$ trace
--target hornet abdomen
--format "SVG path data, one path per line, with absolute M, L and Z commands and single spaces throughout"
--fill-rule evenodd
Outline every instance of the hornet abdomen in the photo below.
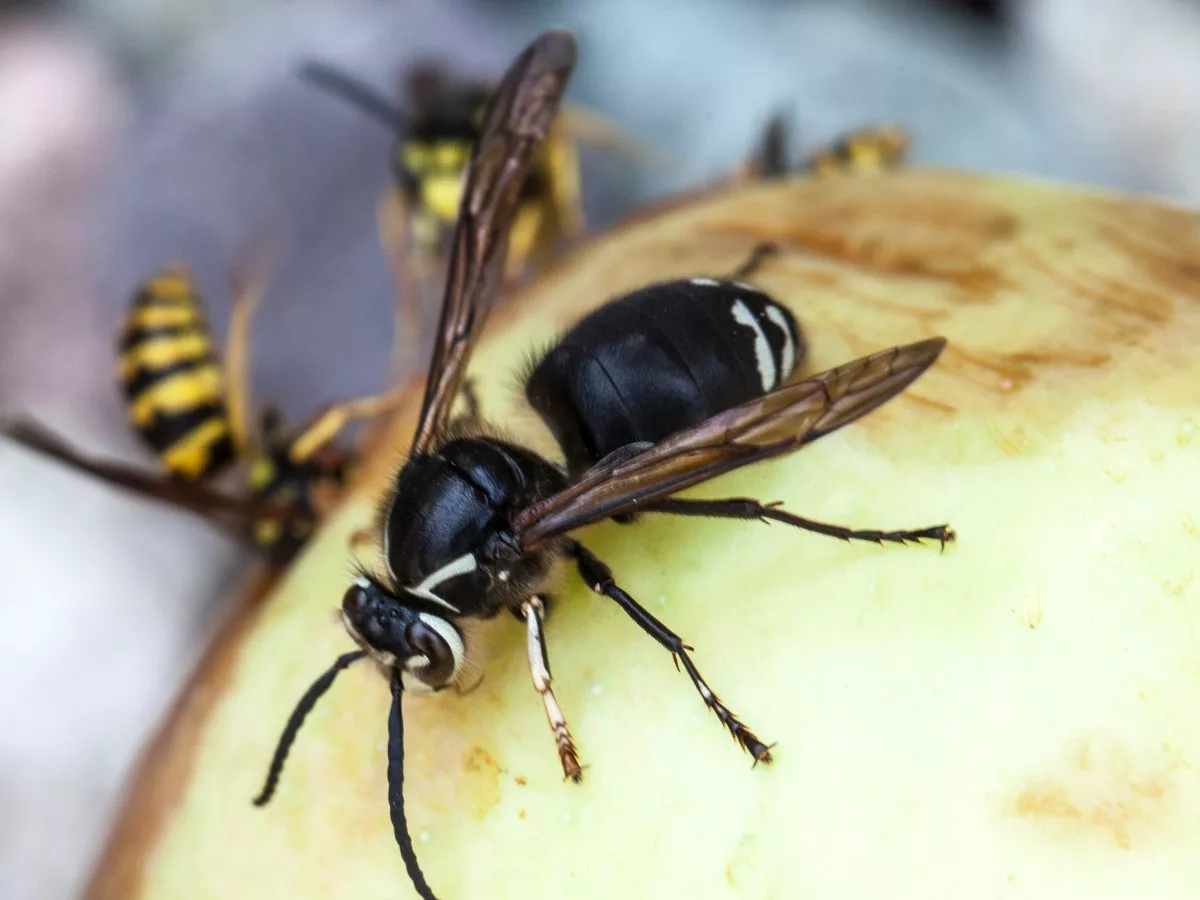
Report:
M 791 312 L 761 291 L 742 283 L 699 278 L 649 286 L 601 307 L 579 322 L 536 366 L 526 381 L 526 398 L 551 429 L 564 452 L 570 472 L 577 473 L 618 448 L 637 442 L 654 442 L 776 388 L 792 375 L 807 351 L 803 335 Z

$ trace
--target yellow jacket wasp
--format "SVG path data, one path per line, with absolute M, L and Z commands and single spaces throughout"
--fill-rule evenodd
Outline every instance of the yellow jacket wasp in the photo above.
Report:
M 764 129 L 757 149 L 739 171 L 738 178 L 747 180 L 775 178 L 794 173 L 820 178 L 835 175 L 869 175 L 897 169 L 906 164 L 912 140 L 907 131 L 897 125 L 884 123 L 864 126 L 847 132 L 831 143 L 819 146 L 810 151 L 805 161 L 798 166 L 791 161 L 786 122 L 781 114 L 771 118 Z
M 421 62 L 408 68 L 403 77 L 403 99 L 399 106 L 365 83 L 328 64 L 308 60 L 301 68 L 300 77 L 344 100 L 380 122 L 396 135 L 390 159 L 394 186 L 383 194 L 376 208 L 380 240 L 392 264 L 394 275 L 404 300 L 397 307 L 398 316 L 414 316 L 408 325 L 414 332 L 420 327 L 415 315 L 421 306 L 415 300 L 429 275 L 439 275 L 457 218 L 467 165 L 480 134 L 483 111 L 494 85 L 480 81 L 460 79 L 439 63 Z M 538 151 L 530 173 L 524 182 L 512 225 L 504 276 L 511 279 L 551 258 L 563 242 L 580 240 L 586 229 L 581 193 L 579 143 L 584 142 L 629 156 L 645 154 L 617 127 L 591 112 L 572 105 L 563 109 Z
M 162 474 L 111 461 L 91 458 L 36 422 L 27 419 L 7 422 L 2 431 L 18 442 L 78 470 L 138 494 L 188 509 L 235 530 L 271 565 L 282 566 L 301 549 L 335 494 L 352 473 L 356 453 L 335 443 L 338 434 L 350 421 L 379 415 L 392 405 L 396 397 L 370 397 L 326 407 L 297 431 L 286 430 L 273 408 L 262 409 L 256 430 L 250 423 L 251 400 L 248 377 L 250 321 L 263 293 L 262 278 L 245 266 L 235 280 L 233 312 L 223 361 L 218 358 L 200 297 L 187 267 L 172 264 L 144 282 L 136 290 L 119 333 L 117 374 L 131 426 L 158 458 Z M 238 495 L 216 490 L 211 482 L 237 465 L 244 469 L 245 487 Z

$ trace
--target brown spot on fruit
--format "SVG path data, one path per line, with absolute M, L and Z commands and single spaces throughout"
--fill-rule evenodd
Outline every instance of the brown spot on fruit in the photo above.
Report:
M 1010 358 L 1021 363 L 1044 366 L 1063 366 L 1090 369 L 1100 368 L 1110 362 L 1111 355 L 1105 352 L 1084 350 L 1067 347 L 1058 347 L 1054 348 L 1037 348 L 1012 354 Z
M 955 407 L 929 397 L 924 396 L 911 389 L 904 393 L 904 397 L 908 400 L 930 409 L 941 413 L 952 414 L 956 411 Z
M 1030 364 L 1008 354 L 967 349 L 950 344 L 942 355 L 942 359 L 954 363 L 954 372 L 977 386 L 1006 393 L 1020 389 L 1033 379 L 1033 369 Z
M 1200 538 L 1200 527 L 1189 513 L 1184 512 L 1181 517 L 1181 526 L 1185 533 L 1192 537 Z
M 1037 347 L 1010 353 L 991 352 L 965 348 L 951 343 L 943 354 L 943 359 L 962 361 L 954 370 L 973 384 L 1003 393 L 1019 392 L 1036 379 L 1041 370 L 1053 368 L 1099 369 L 1110 363 L 1111 357 L 1107 352 L 1092 351 L 1069 347 Z
M 949 247 L 940 247 L 929 253 L 929 248 L 911 250 L 894 242 L 884 243 L 870 237 L 856 238 L 815 230 L 794 228 L 780 238 L 784 248 L 792 252 L 813 254 L 844 266 L 862 270 L 871 275 L 903 276 L 947 283 L 960 288 L 962 292 L 956 299 L 969 302 L 989 301 L 1005 283 L 996 269 L 970 261 L 970 255 L 957 252 Z
M 464 799 L 470 799 L 472 816 L 477 819 L 481 819 L 500 803 L 500 776 L 503 770 L 495 758 L 484 748 L 476 746 L 469 749 L 464 756 L 463 767 L 466 776 L 464 780 Z
M 466 752 L 464 759 L 464 768 L 469 772 L 482 772 L 489 771 L 498 773 L 502 770 L 499 764 L 483 747 L 473 747 Z
M 1005 241 L 1013 239 L 1019 231 L 1019 222 L 1014 216 L 1004 213 L 996 213 L 983 221 L 981 231 L 987 237 L 999 241 Z
M 738 896 L 776 896 L 778 888 L 765 873 L 769 867 L 763 864 L 766 851 L 761 836 L 752 833 L 748 833 L 741 836 L 735 844 L 727 859 L 724 872 L 726 882 L 730 885 L 738 885 Z
M 1136 762 L 1120 747 L 1082 742 L 1066 754 L 1067 765 L 1054 777 L 1032 779 L 1013 799 L 1013 809 L 1018 816 L 1035 823 L 1057 839 L 1070 841 L 1100 839 L 1123 850 L 1149 839 L 1162 828 L 1170 813 L 1169 792 L 1175 772 L 1184 766 L 1164 745 L 1156 758 Z

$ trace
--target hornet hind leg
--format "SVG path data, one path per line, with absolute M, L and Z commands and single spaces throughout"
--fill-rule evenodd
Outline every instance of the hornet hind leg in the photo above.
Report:
M 902 544 L 918 543 L 924 540 L 937 540 L 943 551 L 946 544 L 956 541 L 956 534 L 947 524 L 917 529 L 885 531 L 881 530 L 856 530 L 804 518 L 779 508 L 779 503 L 763 504 L 756 500 L 747 498 L 736 498 L 713 500 L 693 500 L 668 498 L 646 504 L 641 511 L 685 516 L 723 518 L 743 520 L 775 521 L 808 531 L 848 541 L 853 540 L 865 541 L 881 544 L 886 542 Z
M 764 743 L 724 705 L 705 681 L 689 655 L 689 651 L 693 649 L 617 585 L 608 566 L 580 544 L 573 541 L 568 550 L 576 560 L 581 576 L 593 591 L 615 601 L 645 632 L 670 651 L 678 667 L 680 661 L 707 706 L 718 718 L 742 748 L 754 756 L 755 762 L 770 763 L 772 759 L 769 746 Z

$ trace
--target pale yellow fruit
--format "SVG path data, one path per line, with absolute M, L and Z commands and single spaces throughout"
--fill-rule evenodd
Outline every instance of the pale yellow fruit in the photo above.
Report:
M 540 704 L 528 679 L 522 627 L 505 615 L 483 631 L 486 680 L 470 695 L 406 696 L 408 817 L 425 873 L 440 898 L 1195 897 L 1200 880 L 1200 434 L 1200 219 L 1147 201 L 1018 181 L 927 171 L 892 176 L 761 186 L 688 203 L 622 227 L 548 274 L 494 317 L 474 362 L 486 415 L 513 432 L 546 437 L 519 407 L 516 375 L 527 355 L 604 299 L 661 277 L 725 273 L 760 240 L 777 240 L 785 251 L 753 279 L 799 314 L 812 347 L 807 372 L 938 333 L 951 341 L 939 363 L 900 398 L 796 455 L 718 479 L 697 493 L 779 500 L 805 516 L 866 528 L 953 524 L 960 541 L 947 549 L 846 544 L 773 524 L 658 519 L 586 529 L 580 537 L 611 564 L 621 584 L 696 647 L 695 660 L 725 701 L 767 740 L 777 741 L 774 764 L 753 769 L 666 654 L 612 605 L 568 576 L 547 629 L 557 692 L 588 766 L 582 786 L 564 783 Z M 348 582 L 348 538 L 365 524 L 412 430 L 415 401 L 397 421 L 387 455 L 262 605 L 244 611 L 227 627 L 144 766 L 92 885 L 92 898 L 233 898 L 402 897 L 412 892 L 388 825 L 385 771 L 387 683 L 365 664 L 343 674 L 301 732 L 271 806 L 251 807 L 281 726 L 302 691 L 350 642 L 333 613 Z

